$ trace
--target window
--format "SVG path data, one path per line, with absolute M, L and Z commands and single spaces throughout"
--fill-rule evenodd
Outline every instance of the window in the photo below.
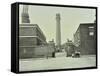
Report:
M 94 27 L 92 26 L 87 27 L 89 28 L 89 36 L 94 36 Z
M 89 32 L 89 35 L 92 36 L 94 35 L 94 32 Z
M 87 27 L 90 29 L 91 29 L 95 28 L 92 26 Z

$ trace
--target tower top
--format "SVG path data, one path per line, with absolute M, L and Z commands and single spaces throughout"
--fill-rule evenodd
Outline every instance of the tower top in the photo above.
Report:
M 60 13 L 57 13 L 56 15 L 56 19 L 60 19 Z
M 28 11 L 28 5 L 23 5 L 22 18 L 22 23 L 30 23 Z
M 28 5 L 24 5 L 23 8 L 23 13 L 28 13 Z

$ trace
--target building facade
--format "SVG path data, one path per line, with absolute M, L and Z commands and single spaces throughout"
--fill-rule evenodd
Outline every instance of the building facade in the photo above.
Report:
M 79 49 L 76 49 L 81 53 L 79 54 L 85 55 L 89 55 L 96 54 L 96 23 L 84 23 L 80 24 L 77 30 L 74 35 L 74 42 L 75 46 Z
M 44 45 L 46 45 L 47 44 L 46 39 L 46 38 L 41 30 L 37 24 L 33 24 L 23 23 L 25 24 L 20 24 L 19 27 L 19 54 L 20 58 L 27 58 L 34 57 L 37 55 L 34 53 L 34 49 L 39 46 Z

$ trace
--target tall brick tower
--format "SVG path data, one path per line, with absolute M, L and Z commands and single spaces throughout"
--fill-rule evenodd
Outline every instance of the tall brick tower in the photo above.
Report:
M 61 33 L 60 20 L 60 14 L 58 12 L 56 15 L 56 41 L 57 51 L 61 51 Z

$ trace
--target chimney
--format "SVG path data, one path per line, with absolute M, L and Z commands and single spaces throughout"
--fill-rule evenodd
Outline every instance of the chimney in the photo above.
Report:
M 22 18 L 22 23 L 30 23 L 28 11 L 28 5 L 23 5 Z

